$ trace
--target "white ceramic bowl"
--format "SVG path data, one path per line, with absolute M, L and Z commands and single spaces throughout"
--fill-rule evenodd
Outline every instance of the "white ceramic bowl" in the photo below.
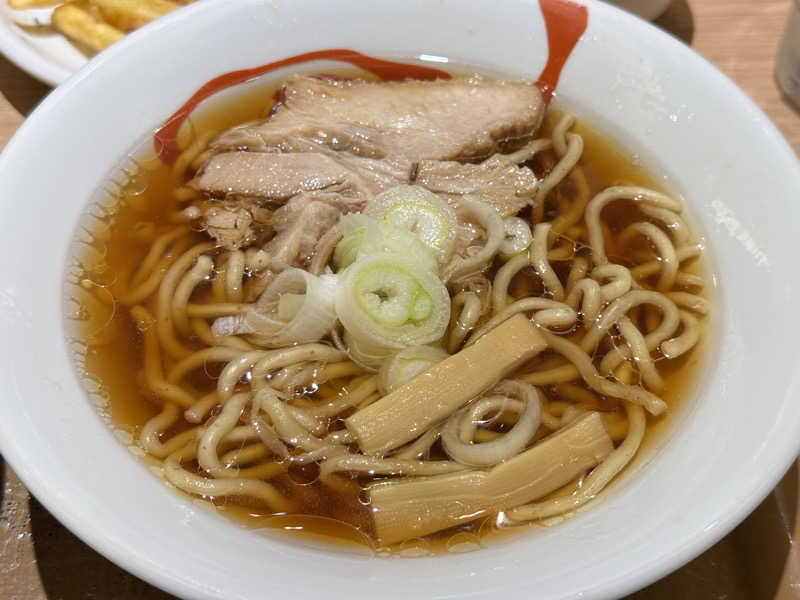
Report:
M 71 368 L 63 335 L 61 300 L 66 250 L 77 220 L 90 195 L 122 156 L 206 81 L 217 74 L 320 48 L 347 47 L 386 57 L 438 56 L 519 77 L 536 78 L 546 59 L 547 43 L 539 3 L 521 0 L 400 1 L 203 1 L 153 24 L 115 45 L 48 97 L 23 126 L 0 157 L 0 218 L 3 224 L 0 258 L 0 383 L 3 387 L 0 446 L 5 457 L 40 501 L 86 542 L 131 572 L 181 596 L 202 598 L 425 597 L 613 597 L 643 586 L 689 560 L 724 535 L 766 495 L 797 454 L 800 435 L 798 320 L 797 225 L 800 221 L 800 173 L 794 153 L 759 109 L 723 75 L 673 38 L 606 4 L 589 2 L 589 27 L 563 71 L 558 99 L 610 133 L 685 196 L 697 231 L 708 239 L 714 309 L 707 362 L 688 409 L 669 436 L 595 506 L 556 527 L 508 538 L 476 553 L 422 559 L 375 559 L 245 531 L 170 491 L 114 438 L 90 405 Z

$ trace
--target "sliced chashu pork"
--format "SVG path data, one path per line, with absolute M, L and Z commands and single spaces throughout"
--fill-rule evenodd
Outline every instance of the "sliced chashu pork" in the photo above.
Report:
M 340 216 L 346 212 L 351 212 L 354 207 L 342 201 L 342 197 L 334 194 L 326 195 L 310 193 L 303 193 L 291 199 L 287 204 L 275 211 L 273 215 L 273 223 L 277 233 L 264 247 L 276 263 L 292 266 L 304 266 L 312 258 L 317 243 L 324 234 L 338 224 Z
M 487 157 L 497 151 L 501 142 L 529 139 L 539 127 L 545 113 L 545 105 L 538 88 L 527 83 L 498 81 L 480 78 L 429 81 L 371 82 L 360 80 L 332 80 L 306 76 L 293 76 L 284 85 L 283 101 L 269 118 L 261 123 L 238 126 L 222 134 L 209 145 L 210 153 L 228 150 L 303 152 L 317 151 L 321 148 L 367 158 L 389 158 L 410 164 L 425 159 L 450 160 Z
M 362 201 L 331 191 L 301 192 L 294 196 L 284 205 L 274 211 L 268 211 L 270 215 L 269 223 L 274 235 L 264 243 L 264 239 L 256 241 L 268 255 L 271 266 L 257 276 L 250 279 L 245 287 L 245 301 L 253 302 L 268 285 L 278 272 L 288 267 L 302 267 L 307 268 L 321 246 L 325 246 L 324 240 L 330 238 L 331 233 L 339 232 L 336 227 L 342 214 L 361 210 L 364 206 Z M 237 246 L 225 246 L 230 249 L 245 247 L 250 243 Z
M 229 151 L 214 155 L 192 181 L 190 185 L 215 198 L 221 198 L 232 195 L 264 199 L 266 203 L 279 205 L 298 193 L 333 188 L 350 188 L 349 192 L 352 197 L 369 195 L 365 185 L 354 172 L 331 158 L 318 153 L 276 153 Z
M 416 170 L 414 183 L 426 188 L 435 193 L 454 195 L 470 194 L 491 205 L 504 217 L 516 214 L 528 203 L 535 193 L 538 183 L 534 173 L 527 167 L 514 164 L 505 159 L 503 155 L 496 155 L 478 164 L 461 163 L 454 161 L 420 161 Z
M 348 212 L 360 209 L 373 194 L 397 185 L 412 184 L 424 187 L 435 193 L 451 195 L 471 194 L 494 207 L 503 217 L 515 214 L 529 202 L 537 189 L 537 180 L 531 169 L 511 163 L 504 155 L 496 155 L 478 164 L 428 160 L 421 161 L 404 170 L 394 161 L 345 156 L 332 158 L 315 153 L 295 153 L 226 152 L 213 156 L 204 171 L 195 178 L 193 185 L 211 196 L 226 199 L 224 203 L 209 201 L 201 205 L 208 233 L 227 248 L 241 247 L 263 238 L 267 209 L 258 205 L 279 206 L 289 198 L 308 192 L 330 192 L 341 196 Z
M 272 267 L 251 282 L 246 289 L 246 301 L 254 301 L 273 279 L 277 271 L 287 267 L 307 267 L 319 249 L 322 240 L 336 227 L 342 214 L 360 210 L 364 205 L 338 193 L 322 191 L 323 192 L 304 192 L 293 197 L 283 206 L 277 209 L 272 215 L 272 224 L 275 229 L 275 235 L 262 247 L 270 256 Z
M 209 200 L 199 204 L 204 225 L 208 233 L 223 246 L 229 249 L 240 248 L 265 239 L 266 224 L 280 232 L 287 227 L 278 208 L 274 218 L 266 206 L 279 207 L 289 200 L 308 194 L 319 194 L 323 201 L 346 212 L 361 209 L 372 193 L 356 174 L 330 158 L 319 154 L 292 153 L 288 154 L 273 153 L 224 152 L 214 156 L 192 182 L 192 186 L 221 201 Z
M 272 222 L 272 211 L 262 206 L 257 201 L 246 198 L 232 198 L 225 201 L 208 200 L 197 204 L 202 216 L 202 222 L 206 232 L 217 241 L 217 243 L 227 249 L 232 250 L 260 243 L 267 239 L 273 231 Z
M 344 81 L 305 76 L 296 76 L 288 79 L 284 87 L 284 99 L 266 121 L 233 127 L 214 139 L 200 159 L 200 172 L 192 185 L 215 197 L 235 194 L 258 198 L 271 203 L 299 192 L 325 188 L 333 183 L 348 182 L 351 186 L 374 193 L 411 181 L 418 162 L 428 160 L 451 161 L 472 161 L 489 156 L 510 145 L 515 146 L 531 138 L 540 126 L 546 108 L 538 88 L 527 83 L 498 81 L 479 78 L 430 81 L 370 82 L 359 80 Z M 483 183 L 486 174 L 480 173 L 473 188 Z
M 192 185 L 213 197 L 240 198 L 276 207 L 299 194 L 322 190 L 334 191 L 363 203 L 374 193 L 412 181 L 438 192 L 452 194 L 475 193 L 507 215 L 524 204 L 536 181 L 530 170 L 507 163 L 501 165 L 493 158 L 478 165 L 459 163 L 450 159 L 473 160 L 490 155 L 511 142 L 513 147 L 532 137 L 544 116 L 544 102 L 535 86 L 476 78 L 429 82 L 411 81 L 388 83 L 337 81 L 301 76 L 288 79 L 284 89 L 284 100 L 266 122 L 237 126 L 220 135 L 204 154 L 204 163 Z M 210 233 L 227 247 L 238 247 L 258 238 L 258 233 L 244 225 L 249 207 L 233 214 L 216 211 L 213 221 L 205 220 Z M 295 237 L 287 232 L 287 225 L 278 222 L 273 246 Z M 444 181 L 448 175 L 457 177 L 453 182 Z

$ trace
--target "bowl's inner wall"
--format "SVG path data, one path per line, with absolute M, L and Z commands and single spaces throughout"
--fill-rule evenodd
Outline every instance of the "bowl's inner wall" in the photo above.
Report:
M 591 3 L 589 27 L 561 77 L 560 93 L 584 115 L 602 114 L 614 125 L 615 139 L 659 160 L 694 208 L 696 227 L 708 237 L 720 282 L 715 302 L 720 318 L 716 364 L 702 390 L 704 400 L 663 451 L 609 502 L 556 528 L 485 552 L 434 561 L 366 561 L 332 555 L 320 564 L 317 553 L 244 535 L 178 498 L 141 469 L 119 467 L 134 462 L 110 436 L 82 394 L 63 346 L 53 342 L 61 333 L 62 268 L 74 224 L 96 186 L 143 131 L 152 130 L 202 82 L 221 72 L 320 47 L 348 46 L 381 56 L 411 56 L 422 52 L 531 78 L 539 72 L 546 52 L 541 16 L 535 4 L 500 0 L 490 7 L 478 2 L 376 4 L 311 2 L 296 6 L 245 0 L 237 3 L 205 2 L 136 34 L 96 60 L 86 72 L 54 92 L 31 117 L 0 157 L 0 197 L 28 199 L 0 205 L 0 218 L 15 225 L 6 229 L 0 268 L 6 273 L 0 327 L 8 342 L 1 350 L 0 375 L 8 394 L 0 434 L 3 453 L 28 486 L 58 518 L 96 548 L 131 571 L 184 597 L 256 597 L 267 587 L 276 594 L 325 589 L 331 597 L 352 597 L 352 581 L 359 581 L 359 592 L 405 597 L 413 593 L 488 596 L 504 593 L 550 597 L 573 594 L 618 596 L 674 568 L 723 535 L 765 495 L 796 455 L 800 429 L 795 397 L 798 371 L 792 343 L 798 332 L 793 309 L 797 302 L 796 238 L 788 229 L 799 218 L 800 180 L 796 157 L 759 110 L 720 73 L 671 38 L 599 3 Z M 164 56 L 192 57 L 192 69 L 178 70 Z M 376 36 L 376 23 L 392 23 Z M 49 243 L 31 246 L 31 239 L 46 239 Z M 36 355 L 19 350 L 35 345 Z

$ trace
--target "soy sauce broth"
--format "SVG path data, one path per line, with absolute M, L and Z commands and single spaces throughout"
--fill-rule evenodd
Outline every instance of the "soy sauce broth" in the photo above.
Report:
M 83 350 L 77 361 L 82 378 L 104 399 L 102 410 L 125 440 L 136 439 L 143 425 L 160 411 L 160 402 L 147 391 L 143 383 L 143 338 L 125 307 L 115 307 L 94 300 L 85 292 L 92 290 L 100 297 L 116 278 L 128 278 L 149 251 L 150 243 L 141 232 L 160 233 L 171 228 L 166 216 L 183 206 L 174 199 L 172 191 L 185 181 L 155 157 L 148 141 L 133 155 L 139 166 L 103 204 L 112 207 L 86 232 L 91 240 L 81 251 L 79 276 L 66 308 L 70 334 Z M 254 506 L 224 498 L 210 500 L 219 513 L 249 528 L 276 530 L 295 536 L 362 549 L 372 548 L 370 517 L 361 486 L 367 480 L 340 478 L 342 484 L 335 487 L 323 485 L 310 474 L 288 472 L 272 482 L 312 515 L 272 515 Z M 640 185 L 660 190 L 657 180 L 627 152 L 579 117 L 574 130 L 584 138 L 582 165 L 592 194 L 612 185 Z M 235 124 L 264 118 L 269 114 L 278 84 L 252 84 L 200 107 L 183 128 L 184 144 L 208 132 L 220 132 Z M 505 527 L 502 516 L 493 515 L 453 530 L 399 544 L 390 553 L 406 556 L 474 550 L 508 530 L 529 529 L 537 524 Z M 640 463 L 648 454 L 648 448 L 664 440 L 694 381 L 703 350 L 700 346 L 661 369 L 667 388 L 662 397 L 670 408 L 663 418 L 650 418 L 645 442 L 636 459 Z M 613 232 L 643 217 L 633 203 L 619 202 L 603 215 Z M 194 374 L 191 382 L 201 393 L 214 390 L 216 373 L 211 368 L 205 376 Z M 548 136 L 561 114 L 557 106 L 549 109 L 541 135 Z M 553 385 L 542 390 L 551 401 L 558 398 Z M 701 262 L 692 265 L 698 274 L 703 274 Z M 160 462 L 147 455 L 144 460 L 154 465 Z M 570 492 L 577 482 L 554 495 Z M 203 233 L 196 232 L 197 242 L 206 239 Z M 370 74 L 357 73 L 363 78 L 374 79 Z M 532 165 L 540 176 L 542 165 Z M 636 464 L 627 466 L 627 473 L 637 468 Z M 357 75 L 348 69 L 342 75 Z M 342 387 L 345 380 L 331 383 Z

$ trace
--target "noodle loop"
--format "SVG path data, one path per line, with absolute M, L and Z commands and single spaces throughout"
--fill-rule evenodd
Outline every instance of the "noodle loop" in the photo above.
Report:
M 480 517 L 529 521 L 567 515 L 592 502 L 637 457 L 651 420 L 674 409 L 675 380 L 694 359 L 711 307 L 705 291 L 706 280 L 694 266 L 704 249 L 692 236 L 679 199 L 638 184 L 647 181 L 636 169 L 612 173 L 606 149 L 570 113 L 551 118 L 539 135 L 540 114 L 528 127 L 500 127 L 437 157 L 435 147 L 457 143 L 443 135 L 421 151 L 406 131 L 376 132 L 360 126 L 352 139 L 330 130 L 325 110 L 309 111 L 320 121 L 301 138 L 267 135 L 277 114 L 294 111 L 292 100 L 265 120 L 224 131 L 197 131 L 174 165 L 153 176 L 153 189 L 120 206 L 118 222 L 91 252 L 103 268 L 86 276 L 82 294 L 109 350 L 95 340 L 85 362 L 114 363 L 106 354 L 132 358 L 129 364 L 106 368 L 141 400 L 141 420 L 127 428 L 167 482 L 180 490 L 252 516 L 307 515 L 342 520 L 359 529 L 377 547 L 454 531 L 480 532 Z M 306 82 L 310 103 L 316 89 L 334 84 L 337 99 L 370 82 L 297 77 L 285 83 Z M 538 97 L 532 86 L 505 82 L 497 93 L 512 89 Z M 225 179 L 228 161 L 236 166 L 237 186 Z M 389 88 L 424 87 L 429 83 L 397 81 Z M 396 122 L 413 122 L 419 115 L 404 114 Z M 444 89 L 457 80 L 430 83 Z

